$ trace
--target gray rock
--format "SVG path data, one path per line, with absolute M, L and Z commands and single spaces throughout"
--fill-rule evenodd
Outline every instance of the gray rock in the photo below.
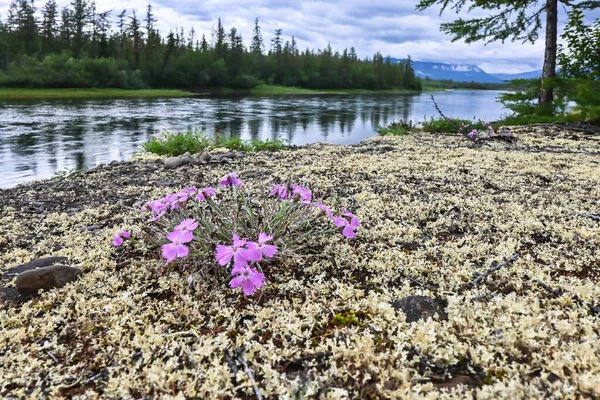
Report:
M 181 164 L 186 165 L 191 164 L 193 162 L 193 158 L 192 157 L 188 155 L 183 155 L 185 156 L 181 157 Z
M 415 322 L 421 320 L 425 320 L 437 314 L 440 320 L 447 320 L 447 315 L 443 309 L 435 299 L 423 296 L 407 296 L 392 303 L 393 308 L 399 311 L 403 311 L 406 315 L 406 322 Z
M 164 160 L 164 167 L 168 169 L 173 169 L 177 168 L 182 165 L 182 163 L 181 158 L 177 157 L 170 157 Z
M 8 269 L 4 274 L 5 276 L 9 277 L 13 277 L 18 275 L 23 272 L 45 267 L 50 266 L 56 264 L 64 264 L 68 263 L 68 257 L 47 257 L 34 260 Z
M 210 154 L 206 152 L 204 152 L 200 155 L 199 159 L 203 162 L 209 162 L 211 159 L 212 158 Z
M 163 179 L 165 180 L 157 180 L 155 183 L 155 185 L 160 186 L 172 186 L 174 185 L 174 181 L 167 179 Z
M 18 302 L 22 299 L 18 291 L 18 289 L 10 287 L 0 287 L 0 305 L 4 302 Z
M 60 288 L 82 276 L 82 272 L 79 268 L 61 265 L 55 265 L 24 272 L 18 275 L 15 282 L 17 288 L 22 297 L 29 297 L 37 294 L 40 289 L 49 290 L 55 288 Z
M 91 226 L 86 226 L 78 228 L 79 231 L 93 231 L 100 230 L 102 227 L 98 225 L 89 225 Z

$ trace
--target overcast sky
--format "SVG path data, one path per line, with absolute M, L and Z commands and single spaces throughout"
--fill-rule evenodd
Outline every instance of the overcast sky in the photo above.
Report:
M 426 61 L 474 64 L 491 73 L 514 73 L 540 69 L 543 61 L 543 40 L 530 44 L 515 43 L 467 44 L 461 41 L 451 42 L 450 37 L 439 31 L 440 22 L 455 20 L 456 14 L 450 9 L 440 17 L 439 10 L 432 8 L 423 12 L 414 11 L 417 0 L 378 1 L 358 0 L 315 0 L 311 1 L 285 0 L 158 0 L 151 2 L 158 21 L 158 27 L 164 32 L 181 27 L 187 32 L 192 26 L 198 34 L 205 33 L 208 40 L 219 16 L 227 30 L 235 26 L 243 35 L 245 42 L 249 43 L 255 18 L 259 17 L 267 50 L 275 29 L 281 28 L 286 38 L 295 36 L 300 48 L 325 48 L 329 42 L 335 51 L 354 46 L 360 57 L 371 56 L 376 50 L 387 56 L 402 58 L 409 55 L 415 60 Z M 143 0 L 129 0 L 125 2 L 114 0 L 96 0 L 97 11 L 113 10 L 114 16 L 126 5 L 128 11 L 134 10 L 143 18 L 149 1 Z M 4 20 L 10 0 L 0 0 L 0 16 Z M 564 26 L 566 15 L 561 11 L 559 23 Z M 60 6 L 68 5 L 69 0 L 56 0 Z M 36 6 L 41 7 L 45 0 L 36 0 Z

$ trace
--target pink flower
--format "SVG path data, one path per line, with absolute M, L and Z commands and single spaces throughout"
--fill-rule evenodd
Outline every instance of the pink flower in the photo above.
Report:
M 177 193 L 171 193 L 164 197 L 164 198 L 160 199 L 168 208 L 172 210 L 180 208 L 179 206 L 180 198 Z
M 216 259 L 220 266 L 227 266 L 233 257 L 234 263 L 234 267 L 243 267 L 248 265 L 248 260 L 252 258 L 252 254 L 244 247 L 248 241 L 239 238 L 238 234 L 233 234 L 233 245 L 229 246 L 218 244 L 216 251 Z
M 339 217 L 335 217 L 333 220 L 334 224 L 339 228 L 343 228 L 342 233 L 344 237 L 351 238 L 355 238 L 355 230 L 360 227 L 360 223 L 355 215 L 345 210 L 342 215 L 346 218 Z
M 162 255 L 168 262 L 172 261 L 176 258 L 182 258 L 188 255 L 189 251 L 188 247 L 183 243 L 187 243 L 193 240 L 193 233 L 190 231 L 175 230 L 167 235 L 167 239 L 171 241 L 172 243 L 165 244 L 161 246 L 162 251 Z
M 212 187 L 208 187 L 206 188 L 198 191 L 198 192 L 195 199 L 198 201 L 204 201 L 208 199 L 210 197 L 215 196 L 215 192 L 213 188 Z
M 273 189 L 269 194 L 269 196 L 275 196 L 283 200 L 287 199 L 291 197 L 291 194 L 287 186 L 288 185 L 280 184 L 272 184 Z
M 239 270 L 239 274 L 232 279 L 229 283 L 231 288 L 236 288 L 242 286 L 242 290 L 244 295 L 248 296 L 253 294 L 256 290 L 264 285 L 265 278 L 264 274 L 259 272 L 251 267 L 246 267 Z
M 478 130 L 476 129 L 474 129 L 468 133 L 468 135 L 471 139 L 472 138 L 478 133 Z
M 185 188 L 176 194 L 178 199 L 177 200 L 178 203 L 182 203 L 186 202 L 193 193 L 196 192 L 197 188 L 195 187 L 187 187 L 189 188 Z
M 123 230 L 119 230 L 115 235 L 113 241 L 113 246 L 116 247 L 120 246 L 123 242 L 123 239 L 127 239 L 131 237 L 130 232 Z
M 334 217 L 332 212 L 330 208 L 324 204 L 323 203 L 320 203 L 316 204 L 316 207 L 323 211 L 327 215 L 330 220 L 333 220 Z
M 244 186 L 244 185 L 242 181 L 238 178 L 236 173 L 234 172 L 226 175 L 222 178 L 219 184 L 225 186 L 238 186 L 241 190 Z
M 175 228 L 175 230 L 188 231 L 192 231 L 198 227 L 198 223 L 195 219 L 191 218 L 183 221 L 178 225 Z
M 149 208 L 154 214 L 154 218 L 153 216 L 152 221 L 155 221 L 159 219 L 166 214 L 167 209 L 167 205 L 164 204 L 162 200 L 154 200 L 156 201 L 151 201 L 145 204 L 141 209 L 141 211 L 148 211 Z
M 312 195 L 310 190 L 304 187 L 297 185 L 293 184 L 292 186 L 293 190 L 293 195 L 301 200 L 306 204 L 312 200 Z
M 246 245 L 251 254 L 251 258 L 248 260 L 257 262 L 261 261 L 263 256 L 268 258 L 272 258 L 276 254 L 278 250 L 277 246 L 268 244 L 265 243 L 272 240 L 273 236 L 262 232 L 259 233 L 258 242 L 250 242 Z

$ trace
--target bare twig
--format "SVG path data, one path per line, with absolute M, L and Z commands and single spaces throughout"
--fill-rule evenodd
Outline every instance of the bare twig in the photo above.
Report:
M 519 258 L 519 253 L 515 252 L 510 258 L 504 258 L 504 260 L 501 264 L 496 261 L 493 261 L 489 269 L 483 273 L 477 274 L 475 278 L 468 283 L 468 285 L 476 286 L 480 284 L 488 277 L 493 273 L 499 270 L 504 267 L 506 267 L 515 262 Z
M 256 382 L 252 371 L 247 364 L 244 359 L 243 356 L 244 347 L 243 346 L 236 350 L 236 357 L 237 361 L 241 363 L 243 367 L 253 386 L 257 399 L 261 400 L 264 398 L 263 397 L 258 387 Z
M 578 215 L 583 217 L 590 218 L 596 221 L 600 222 L 600 215 L 598 215 L 587 213 L 575 213 Z
M 415 284 L 422 287 L 433 291 L 437 291 L 439 289 L 425 282 L 423 282 L 409 275 L 402 271 L 400 271 L 399 274 L 400 277 L 406 279 Z
M 50 351 L 46 351 L 46 354 L 57 364 L 61 363 L 60 362 L 58 358 L 52 353 Z
M 582 300 L 578 295 L 572 295 L 563 290 L 561 287 L 555 288 L 539 280 L 530 278 L 528 275 L 524 275 L 524 278 L 533 282 L 551 294 L 555 297 L 559 297 L 563 295 L 569 295 L 578 305 L 586 307 L 590 310 L 591 313 L 597 316 L 600 316 L 600 308 L 592 303 L 587 301 Z
M 433 102 L 434 106 L 436 110 L 444 120 L 445 120 L 456 128 L 457 132 L 459 132 L 464 135 L 463 128 L 463 127 L 458 126 L 454 121 L 449 118 L 445 116 L 437 104 L 433 95 L 431 95 L 431 98 Z
M 94 375 L 85 381 L 84 381 L 82 385 L 85 386 L 95 381 L 108 374 L 108 368 L 104 368 L 100 370 L 100 372 Z
M 592 135 L 600 133 L 600 131 L 592 126 L 585 128 L 574 126 L 568 124 L 550 123 L 538 123 L 534 124 L 523 125 L 526 127 L 545 127 L 565 130 L 570 131 L 582 132 L 585 134 L 590 134 Z

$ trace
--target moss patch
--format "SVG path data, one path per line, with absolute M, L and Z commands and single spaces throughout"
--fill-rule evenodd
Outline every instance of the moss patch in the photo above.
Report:
M 225 164 L 195 166 L 167 171 L 150 159 L 109 165 L 64 178 L 30 183 L 0 191 L 0 265 L 1 270 L 43 256 L 66 256 L 85 273 L 81 280 L 20 305 L 0 304 L 0 397 L 131 397 L 244 398 L 256 396 L 244 362 L 264 397 L 335 398 L 485 398 L 600 397 L 599 271 L 600 222 L 588 216 L 600 214 L 600 142 L 597 136 L 543 129 L 514 130 L 518 143 L 491 142 L 480 148 L 457 136 L 414 135 L 398 137 L 378 137 L 354 146 L 315 145 L 272 153 L 245 153 Z M 353 242 L 336 235 L 303 258 L 286 260 L 270 275 L 263 294 L 249 299 L 208 277 L 190 289 L 185 272 L 164 266 L 156 249 L 130 241 L 118 250 L 111 246 L 112 234 L 124 227 L 139 235 L 144 224 L 138 209 L 142 203 L 195 183 L 205 187 L 235 169 L 251 190 L 268 190 L 270 183 L 291 180 L 330 194 L 357 214 L 362 223 Z M 391 306 L 394 301 L 412 294 L 447 300 L 447 320 L 431 319 L 410 323 Z M 518 258 L 475 284 L 471 282 L 517 252 Z M 97 224 L 101 228 L 90 232 L 79 228 Z M 0 285 L 11 286 L 6 278 Z

